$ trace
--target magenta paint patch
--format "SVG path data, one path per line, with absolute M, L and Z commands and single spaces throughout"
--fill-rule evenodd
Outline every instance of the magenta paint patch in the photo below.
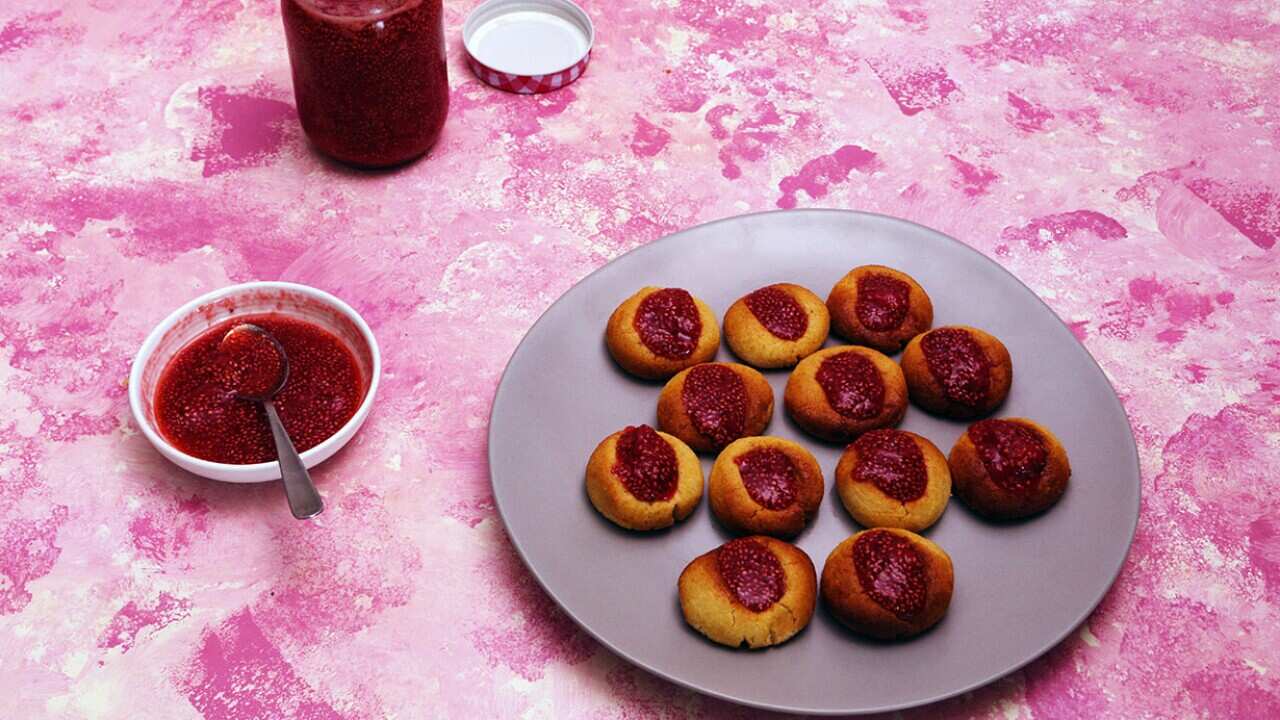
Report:
M 149 602 L 129 601 L 115 614 L 98 641 L 98 647 L 107 649 L 119 647 L 121 652 L 127 652 L 134 644 L 140 634 L 155 632 L 170 624 L 188 617 L 192 606 L 190 600 L 176 597 L 163 591 L 157 598 Z
M 1187 290 L 1179 290 L 1167 294 L 1164 301 L 1165 307 L 1169 314 L 1170 321 L 1177 325 L 1182 325 L 1205 320 L 1215 309 L 1210 296 Z
M 652 157 L 662 151 L 671 140 L 670 132 L 650 122 L 640 115 L 636 115 L 634 119 L 635 123 L 635 131 L 631 145 L 632 152 L 641 157 Z
M 1073 717 L 1103 718 L 1108 714 L 1109 704 L 1102 688 L 1089 674 L 1078 669 L 1081 652 L 1079 642 L 1068 640 L 1023 670 L 1025 689 L 1025 703 L 1036 717 L 1052 718 Z
M 952 180 L 952 185 L 960 189 L 969 197 L 987 194 L 990 186 L 999 179 L 999 175 L 989 168 L 979 166 L 949 154 L 947 157 L 956 173 L 956 177 Z
M 1045 129 L 1047 123 L 1054 118 L 1054 113 L 1047 108 L 1023 98 L 1012 92 L 1007 92 L 1007 100 L 1010 107 L 1005 116 L 1007 121 L 1016 128 L 1025 132 L 1037 132 Z
M 1188 363 L 1182 368 L 1185 372 L 1184 377 L 1186 381 L 1192 384 L 1198 384 L 1204 381 L 1207 376 L 1207 372 L 1208 368 L 1197 363 Z
M 51 514 L 37 520 L 15 520 L 0 528 L 0 576 L 4 581 L 0 586 L 0 615 L 6 615 L 22 611 L 33 598 L 27 584 L 49 574 L 62 553 L 62 549 L 57 543 L 58 530 L 69 519 L 67 506 L 53 506 Z
M 1280 688 L 1242 660 L 1224 659 L 1193 674 L 1185 685 L 1193 703 L 1208 717 L 1233 718 L 1280 718 Z
M 912 116 L 924 110 L 934 108 L 948 101 L 959 89 L 948 75 L 944 67 L 937 65 L 919 65 L 894 58 L 868 59 L 868 63 L 900 110 L 905 116 Z
M 1263 579 L 1267 594 L 1271 602 L 1280 601 L 1280 519 L 1265 513 L 1249 524 L 1247 530 L 1248 544 L 1248 556 L 1253 566 Z
M 1129 280 L 1128 287 L 1128 294 L 1135 300 L 1146 305 L 1150 305 L 1156 296 L 1165 293 L 1165 287 L 1154 278 L 1146 278 L 1140 277 Z
M 1094 239 L 1104 241 L 1109 241 L 1127 237 L 1128 232 L 1119 222 L 1107 216 L 1092 210 L 1078 210 L 1069 212 L 1039 217 L 1020 227 L 1005 227 L 1000 236 L 1007 241 L 1023 243 L 1033 250 L 1044 250 L 1050 245 L 1069 241 Z
M 0 27 L 0 56 L 8 53 L 22 49 L 32 44 L 41 37 L 57 33 L 54 23 L 62 14 L 61 10 L 51 12 L 30 14 L 6 23 Z
M 505 667 L 529 682 L 543 678 L 547 666 L 553 664 L 573 665 L 583 662 L 596 653 L 597 643 L 577 626 L 546 594 L 519 560 L 506 538 L 499 554 L 484 560 L 476 572 L 490 581 L 486 595 L 487 611 L 476 618 L 467 635 L 475 649 L 483 656 L 490 667 Z
M 352 717 L 339 713 L 306 682 L 283 657 L 278 647 L 266 638 L 251 612 L 247 609 L 236 612 L 221 624 L 203 635 L 188 668 L 174 678 L 181 691 L 205 720 L 260 720 L 264 718 L 294 718 L 298 720 L 340 720 Z
M 722 177 L 733 180 L 743 176 L 742 164 L 764 159 L 767 149 L 778 137 L 783 121 L 776 108 L 770 101 L 757 102 L 749 114 L 740 113 L 737 107 L 727 104 L 716 105 L 706 113 L 705 118 L 711 129 L 711 137 L 722 142 L 717 155 L 722 165 Z
M 368 488 L 357 489 L 336 502 L 329 498 L 325 525 L 294 523 L 281 527 L 276 539 L 284 568 L 267 591 L 253 606 L 254 614 L 262 619 L 269 633 L 288 627 L 291 640 L 314 643 L 335 632 L 355 633 L 372 625 L 383 611 L 407 604 L 412 596 L 415 576 L 424 567 L 420 551 L 398 533 L 381 497 Z
M 292 105 L 261 95 L 275 92 L 273 88 L 261 82 L 242 93 L 233 91 L 221 85 L 201 88 L 198 92 L 199 102 L 210 112 L 213 128 L 209 136 L 193 148 L 191 156 L 192 161 L 203 161 L 203 176 L 208 177 L 243 168 L 263 165 L 276 155 L 285 141 L 286 133 L 296 125 L 296 113 Z
M 491 492 L 484 496 L 466 501 L 456 503 L 450 506 L 447 515 L 465 524 L 469 527 L 474 528 L 486 519 L 493 518 L 496 514 L 496 505 Z
M 1197 178 L 1187 182 L 1186 186 L 1198 197 L 1209 205 L 1259 249 L 1270 250 L 1280 237 L 1280 194 L 1264 187 L 1212 180 L 1207 178 Z
M 928 23 L 927 3 L 922 0 L 888 0 L 887 4 L 893 16 L 916 29 L 921 30 L 927 29 Z
M 209 507 L 207 501 L 197 495 L 190 498 L 166 504 L 162 507 L 144 512 L 132 518 L 128 524 L 129 537 L 133 546 L 140 555 L 158 563 L 182 554 L 193 541 L 208 530 Z
M 798 174 L 782 178 L 778 186 L 783 195 L 776 201 L 777 207 L 784 208 L 796 208 L 798 192 L 803 191 L 812 199 L 821 199 L 827 195 L 831 186 L 846 181 L 854 170 L 869 174 L 879 166 L 877 154 L 856 145 L 844 145 L 831 154 L 820 156 L 809 161 L 801 168 Z

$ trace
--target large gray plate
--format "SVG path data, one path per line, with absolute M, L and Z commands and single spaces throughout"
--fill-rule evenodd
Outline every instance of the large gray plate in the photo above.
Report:
M 1124 411 L 1102 371 L 1055 314 L 1011 274 L 969 247 L 925 227 L 883 216 L 833 209 L 752 214 L 695 227 L 637 249 L 600 269 L 569 290 L 537 322 L 514 353 L 496 395 L 490 424 L 489 453 L 494 495 L 513 542 L 546 591 L 586 630 L 623 657 L 679 684 L 732 701 L 769 709 L 821 714 L 885 711 L 932 702 L 987 683 L 1027 663 L 1059 642 L 1090 613 L 1115 579 L 1134 533 L 1139 507 L 1139 473 L 1135 446 Z M 913 275 L 934 299 L 936 325 L 962 323 L 984 328 L 1003 340 L 1012 354 L 1016 380 L 1001 415 L 1026 416 L 1045 424 L 1061 438 L 1070 456 L 1074 475 L 1064 499 L 1045 515 L 1019 524 L 985 524 L 955 501 L 927 535 L 952 555 L 957 588 L 948 615 L 936 629 L 912 641 L 892 645 L 861 640 L 842 630 L 820 607 L 808 629 L 783 646 L 755 652 L 729 650 L 706 641 L 682 623 L 674 584 L 686 562 L 728 539 L 703 503 L 689 519 L 669 531 L 639 535 L 618 530 L 593 510 L 583 488 L 584 465 L 598 440 L 629 424 L 654 423 L 659 385 L 630 379 L 611 362 L 602 340 L 606 320 L 616 305 L 643 285 L 686 287 L 720 315 L 745 292 L 779 280 L 803 284 L 823 296 L 848 269 L 867 262 L 891 265 Z M 801 441 L 817 455 L 829 482 L 816 522 L 797 539 L 819 570 L 831 548 L 858 529 L 830 487 L 840 448 L 808 439 L 786 416 L 781 403 L 787 372 L 767 372 L 778 406 L 768 433 Z M 913 407 L 901 427 L 921 433 L 947 453 L 966 425 L 934 418 Z M 725 346 L 718 359 L 733 359 Z

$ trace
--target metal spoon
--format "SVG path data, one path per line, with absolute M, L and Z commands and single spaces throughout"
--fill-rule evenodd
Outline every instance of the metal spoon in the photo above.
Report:
M 224 335 L 221 346 L 225 347 L 229 338 L 238 333 L 245 332 L 255 333 L 270 343 L 279 357 L 281 367 L 275 385 L 260 395 L 237 394 L 242 399 L 259 403 L 265 409 L 276 448 L 282 481 L 292 514 L 297 519 L 310 519 L 323 511 L 323 502 L 311 479 L 307 470 L 282 424 L 273 400 L 285 386 L 289 373 L 288 359 L 279 341 L 263 328 L 249 323 L 244 323 L 235 326 Z

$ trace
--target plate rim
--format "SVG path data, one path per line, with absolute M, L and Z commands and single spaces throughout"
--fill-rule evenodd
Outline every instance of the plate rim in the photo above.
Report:
M 1094 356 L 1043 298 L 1003 265 L 977 249 L 941 231 L 910 220 L 877 212 L 836 208 L 802 208 L 761 211 L 728 216 L 684 228 L 633 248 L 609 260 L 577 280 L 549 305 L 528 328 L 509 356 L 493 394 L 486 433 L 486 456 L 490 485 L 504 532 L 527 570 L 532 574 L 539 586 L 575 624 L 612 653 L 633 666 L 694 692 L 738 705 L 767 711 L 815 716 L 867 715 L 905 710 L 933 704 L 973 691 L 1014 673 L 1057 647 L 1088 619 L 1112 590 L 1132 550 L 1142 506 L 1142 474 L 1141 461 L 1129 416 L 1110 378 Z M 836 710 L 772 704 L 745 699 L 698 685 L 643 662 L 609 641 L 570 610 L 529 560 L 524 549 L 510 529 L 500 492 L 493 476 L 494 456 L 493 425 L 503 400 L 510 368 L 533 333 L 552 311 L 574 290 L 605 269 L 629 257 L 666 243 L 681 242 L 688 233 L 715 225 L 731 223 L 749 218 L 784 214 L 822 215 L 826 214 L 863 216 L 882 222 L 910 226 L 941 238 L 993 265 L 1029 293 L 1072 336 L 1110 392 L 1110 401 L 1124 419 L 1130 465 L 1136 477 L 1132 516 L 1125 548 L 1114 567 L 1108 572 L 1109 580 L 1097 598 L 1045 647 L 1017 661 L 1005 669 L 960 688 L 921 699 L 869 708 Z

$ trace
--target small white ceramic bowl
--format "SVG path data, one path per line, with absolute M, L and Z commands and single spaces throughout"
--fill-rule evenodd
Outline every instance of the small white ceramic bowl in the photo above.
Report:
M 277 480 L 281 476 L 276 462 L 239 465 L 206 461 L 181 452 L 166 441 L 156 427 L 154 416 L 154 395 L 161 374 L 169 360 L 182 348 L 207 329 L 234 317 L 263 313 L 277 313 L 310 321 L 333 333 L 352 350 L 366 383 L 364 399 L 350 420 L 333 435 L 316 446 L 300 453 L 305 466 L 310 468 L 326 460 L 346 444 L 362 425 L 371 410 L 379 383 L 381 365 L 378 345 L 367 323 L 346 303 L 323 291 L 303 285 L 284 282 L 253 282 L 223 288 L 194 299 L 169 315 L 146 338 L 134 361 L 129 380 L 129 401 L 134 421 L 153 446 L 168 459 L 184 469 L 207 478 L 226 482 L 249 483 Z

